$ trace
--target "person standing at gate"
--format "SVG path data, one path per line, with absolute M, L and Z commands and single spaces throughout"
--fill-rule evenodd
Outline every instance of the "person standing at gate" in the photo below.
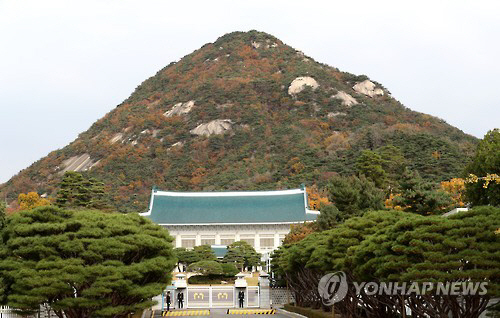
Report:
M 245 296 L 244 291 L 240 291 L 238 294 L 239 304 L 239 308 L 243 308 L 244 306 L 244 298 Z
M 166 297 L 167 311 L 169 311 L 170 310 L 171 298 L 170 292 L 168 290 Z
M 178 301 L 178 308 L 183 308 L 183 300 L 184 296 L 182 292 L 180 292 L 177 297 Z

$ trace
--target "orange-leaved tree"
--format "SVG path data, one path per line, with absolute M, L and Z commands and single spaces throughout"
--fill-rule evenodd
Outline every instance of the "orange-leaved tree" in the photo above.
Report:
M 441 182 L 440 187 L 441 185 L 441 189 L 450 195 L 454 203 L 457 207 L 461 207 L 465 206 L 465 180 L 461 178 L 453 178 L 450 180 Z
M 20 193 L 18 197 L 18 202 L 21 210 L 30 210 L 37 207 L 42 206 L 46 206 L 51 204 L 51 201 L 48 199 L 40 197 L 37 192 L 30 192 L 26 194 Z

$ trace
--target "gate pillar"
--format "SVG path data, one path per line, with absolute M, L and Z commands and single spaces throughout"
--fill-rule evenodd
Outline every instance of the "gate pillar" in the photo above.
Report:
M 260 308 L 271 308 L 270 293 L 269 275 L 265 272 L 261 272 L 259 278 L 259 285 L 260 289 L 259 298 Z

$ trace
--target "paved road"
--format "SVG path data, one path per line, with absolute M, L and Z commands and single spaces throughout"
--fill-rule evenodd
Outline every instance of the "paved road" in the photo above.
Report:
M 214 308 L 210 309 L 210 316 L 185 316 L 188 317 L 196 317 L 205 318 L 209 317 L 220 318 L 249 318 L 250 316 L 254 316 L 260 318 L 265 318 L 263 317 L 272 318 L 297 318 L 297 315 L 291 314 L 281 311 L 276 312 L 276 314 L 270 315 L 261 315 L 263 314 L 255 315 L 242 315 L 232 314 L 228 315 L 227 313 L 227 309 L 212 309 Z M 154 318 L 160 318 L 161 316 L 161 312 L 156 310 Z M 148 318 L 150 317 L 145 317 Z

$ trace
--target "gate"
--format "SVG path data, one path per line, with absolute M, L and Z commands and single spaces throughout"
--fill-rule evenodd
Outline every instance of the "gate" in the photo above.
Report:
M 186 302 L 186 308 L 210 308 L 211 303 L 210 299 L 211 293 L 211 287 L 205 287 L 199 286 L 201 287 L 188 287 L 186 293 L 187 293 Z
M 177 291 L 171 290 L 171 308 L 177 308 L 177 300 L 178 292 L 182 292 L 184 295 L 184 307 L 196 309 L 205 308 L 235 308 L 237 305 L 237 292 L 235 286 L 188 286 Z M 247 286 L 245 292 L 245 307 L 250 308 L 258 308 L 260 305 L 259 295 L 260 297 L 260 291 L 258 286 Z M 165 300 L 166 294 L 166 290 L 163 294 L 163 299 L 161 299 L 163 310 L 166 310 L 166 304 Z
M 246 290 L 246 298 L 247 302 L 246 303 L 248 308 L 251 308 L 260 307 L 259 298 L 259 287 L 257 286 L 248 286 Z
M 222 286 L 220 287 L 211 287 L 211 303 L 210 308 L 231 308 L 235 307 L 235 288 L 231 286 Z
M 204 286 L 198 286 L 194 287 L 191 286 L 186 289 L 187 298 L 186 296 L 186 308 L 231 308 L 235 307 L 235 288 L 231 286 L 216 286 L 212 287 Z

